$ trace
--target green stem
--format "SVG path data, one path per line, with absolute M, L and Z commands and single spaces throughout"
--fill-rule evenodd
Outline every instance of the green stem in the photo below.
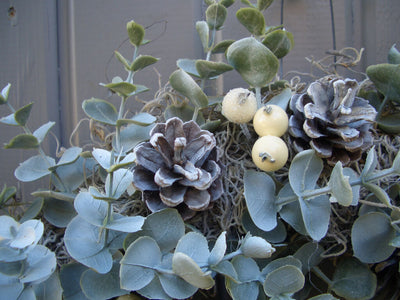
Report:
M 257 108 L 261 108 L 262 105 L 261 100 L 261 87 L 255 87 L 255 93 L 257 104 Z
M 222 260 L 229 260 L 233 258 L 238 255 L 241 255 L 242 253 L 242 251 L 239 247 L 239 249 L 231 253 L 224 256 Z
M 331 280 L 316 266 L 312 268 L 313 273 L 316 275 L 326 283 L 327 283 L 329 287 L 331 287 L 333 283 L 332 280 Z
M 133 84 L 134 71 L 129 71 L 128 76 L 126 81 Z M 132 60 L 132 62 L 137 58 L 138 52 L 138 47 L 134 46 L 134 52 Z
M 384 108 L 389 100 L 389 98 L 385 95 L 383 100 L 378 110 L 378 114 L 377 114 L 375 119 L 378 120 L 379 120 L 379 119 L 381 116 L 383 112 Z

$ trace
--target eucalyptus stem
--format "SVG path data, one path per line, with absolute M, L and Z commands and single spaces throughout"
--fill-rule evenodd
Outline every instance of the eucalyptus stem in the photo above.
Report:
M 239 249 L 235 251 L 224 256 L 222 260 L 229 260 L 233 258 L 238 255 L 241 255 L 242 253 L 242 251 L 239 247 Z
M 257 104 L 257 108 L 261 108 L 262 105 L 261 100 L 261 87 L 255 87 L 255 93 Z
M 133 77 L 135 72 L 130 70 L 128 74 L 127 80 L 126 81 L 130 83 L 133 83 Z M 138 52 L 138 47 L 136 46 L 134 46 L 134 52 L 132 60 L 132 62 L 137 58 Z
M 312 268 L 313 273 L 316 275 L 326 283 L 327 283 L 329 287 L 332 286 L 333 283 L 331 279 L 330 279 L 316 266 Z
M 378 120 L 379 120 L 379 119 L 381 116 L 383 112 L 384 108 L 386 105 L 389 99 L 387 95 L 385 95 L 383 100 L 378 110 L 378 111 L 377 115 L 375 119 Z

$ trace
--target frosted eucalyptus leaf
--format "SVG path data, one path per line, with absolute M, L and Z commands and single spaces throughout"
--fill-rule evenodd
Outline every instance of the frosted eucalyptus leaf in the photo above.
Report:
M 273 2 L 273 0 L 257 0 L 257 8 L 261 11 L 262 11 L 268 8 Z
M 279 65 L 279 61 L 271 51 L 261 43 L 251 36 L 237 41 L 230 45 L 226 54 L 228 62 L 237 70 L 242 77 L 250 86 L 257 87 L 261 87 L 265 86 L 274 78 L 277 73 Z
M 250 7 L 245 7 L 247 8 L 241 8 L 236 12 L 236 16 L 240 23 L 252 34 L 256 36 L 260 36 L 260 35 L 264 34 L 265 28 L 265 20 L 263 15 L 258 9 Z
M 234 68 L 230 65 L 226 64 L 222 62 L 218 62 L 202 60 L 196 60 L 195 65 L 196 68 L 200 76 L 200 78 L 204 78 L 209 79 L 217 77 L 222 74 L 231 70 Z
M 10 114 L 4 117 L 0 118 L 0 122 L 7 125 L 18 126 L 20 125 L 16 122 L 15 118 L 15 114 L 13 113 L 11 114 Z
M 237 283 L 239 281 L 237 273 L 231 262 L 227 260 L 224 260 L 222 261 L 216 265 L 212 265 L 210 268 L 214 271 L 227 277 Z
M 211 272 L 203 272 L 199 266 L 192 258 L 185 254 L 180 252 L 175 252 L 173 257 L 172 264 L 172 268 L 173 272 L 195 287 L 205 289 L 209 289 L 214 286 L 215 282 L 211 276 Z
M 318 265 L 322 260 L 323 259 L 321 255 L 324 251 L 324 249 L 316 243 L 310 242 L 305 244 L 297 250 L 293 256 L 299 260 L 301 261 L 302 265 L 301 269 L 302 269 L 303 274 L 305 274 L 309 272 L 313 267 Z
M 300 198 L 299 199 L 300 206 L 304 224 L 308 234 L 313 240 L 318 241 L 322 239 L 326 234 L 328 230 L 330 219 L 330 215 L 331 207 L 328 195 L 321 195 L 315 198 L 307 200 Z
M 19 278 L 11 277 L 7 276 L 0 273 L 0 291 L 2 295 L 6 297 L 6 299 L 18 299 L 24 288 L 24 285 L 17 279 Z
M 288 104 L 292 96 L 292 92 L 290 88 L 284 88 L 281 93 L 271 98 L 268 102 L 269 105 L 274 104 L 279 106 L 286 111 Z
M 87 160 L 83 159 L 82 157 L 78 157 L 76 161 L 72 163 L 64 164 L 60 166 L 55 166 L 49 170 L 56 169 L 56 174 L 60 180 L 56 179 L 54 174 L 52 174 L 52 181 L 58 190 L 63 191 L 59 193 L 55 192 L 48 196 L 58 199 L 67 201 L 71 201 L 72 194 L 84 181 L 86 177 L 90 176 L 92 174 L 92 170 L 90 169 L 91 163 Z
M 390 207 L 392 206 L 390 197 L 389 196 L 386 192 L 385 190 L 384 190 L 379 186 L 375 184 L 371 183 L 365 183 L 362 185 L 366 188 L 376 196 L 376 198 L 388 207 Z
M 225 7 L 221 4 L 217 3 L 214 3 L 207 8 L 206 13 L 206 20 L 208 25 L 210 29 L 214 29 L 218 30 L 221 28 L 225 21 L 227 15 L 227 11 Z
M 132 71 L 136 72 L 145 68 L 157 62 L 159 59 L 149 55 L 139 55 L 133 62 L 131 66 L 131 71 Z M 127 94 L 129 94 L 135 91 L 134 90 L 129 93 Z
M 49 198 L 45 200 L 44 206 L 43 208 L 43 212 L 45 219 L 53 225 L 60 228 L 65 228 L 72 219 L 76 216 L 76 212 L 72 203 L 61 200 L 53 199 Z
M 310 300 L 337 300 L 339 299 L 335 297 L 330 294 L 320 294 L 322 295 L 315 296 L 311 298 L 307 299 Z
M 82 274 L 89 269 L 85 266 L 77 263 L 70 263 L 62 266 L 60 273 L 60 279 L 61 285 L 63 289 L 63 296 L 65 300 L 84 300 L 88 299 L 83 292 L 81 288 L 80 281 Z
M 387 133 L 392 133 L 396 134 L 400 132 L 400 113 L 391 113 L 393 114 L 382 115 L 378 118 L 376 120 L 380 129 L 381 129 Z
M 374 273 L 369 270 L 368 266 L 358 261 L 357 259 L 350 257 L 351 258 L 346 258 L 340 262 L 335 270 L 333 277 L 331 288 L 338 296 L 343 297 L 347 299 L 370 299 L 374 296 L 377 285 L 377 279 Z
M 143 141 L 147 140 L 150 138 L 149 133 L 151 129 L 152 129 L 154 125 L 145 126 L 141 126 L 134 124 L 130 124 L 132 125 L 129 125 L 125 128 L 121 130 L 120 137 L 120 145 L 121 149 L 117 149 L 116 146 L 116 142 L 114 137 L 113 141 L 112 141 L 114 149 L 119 152 L 122 149 L 125 153 L 130 151 L 131 150 L 138 144 Z
M 124 57 L 121 53 L 115 50 L 114 52 L 115 56 L 118 60 L 120 62 L 124 65 L 125 69 L 129 71 L 131 66 L 131 62 Z
M 36 137 L 30 134 L 19 134 L 10 140 L 9 143 L 4 145 L 5 150 L 6 149 L 35 149 L 39 147 L 39 143 Z
M 227 290 L 228 290 L 230 295 L 232 295 L 233 299 L 257 300 L 259 295 L 259 292 L 258 283 L 254 281 L 247 282 L 241 283 L 237 283 L 233 281 L 228 279 L 226 285 Z
M 139 113 L 132 117 L 131 120 L 136 123 L 135 124 L 143 126 L 147 126 L 152 124 L 156 122 L 157 120 L 158 119 L 154 116 L 148 113 L 142 112 L 143 113 Z
M 196 67 L 195 62 L 196 64 L 196 60 L 192 59 L 178 59 L 177 62 L 177 66 L 184 71 L 189 74 L 196 77 L 200 77 L 200 75 L 197 70 Z
M 396 155 L 396 156 L 393 162 L 392 167 L 398 175 L 399 173 L 400 175 L 400 153 L 399 151 Z
M 140 230 L 143 224 L 145 218 L 141 216 L 125 216 L 115 213 L 113 213 L 112 218 L 112 220 L 105 226 L 106 228 L 118 231 L 125 232 L 135 232 Z
M 231 44 L 235 42 L 235 40 L 223 40 L 215 45 L 212 49 L 212 53 L 215 54 L 221 53 L 225 53 L 228 48 Z
M 397 50 L 396 45 L 395 43 L 390 49 L 388 53 L 388 63 L 393 64 L 400 64 L 400 52 Z
M 375 170 L 377 166 L 378 162 L 377 155 L 375 150 L 373 146 L 368 152 L 367 156 L 363 169 L 361 173 L 361 177 L 365 177 L 364 178 L 372 174 Z
M 322 159 L 317 156 L 314 150 L 306 150 L 297 154 L 293 159 L 289 169 L 289 181 L 292 188 L 295 194 L 301 197 L 305 191 L 314 189 L 317 181 L 321 173 L 323 168 L 323 164 Z
M 99 227 L 103 226 L 103 222 L 107 215 L 108 206 L 107 202 L 100 200 L 95 200 L 89 192 L 80 192 L 76 197 L 74 204 L 75 209 L 81 218 L 93 225 Z
M 208 259 L 208 264 L 211 265 L 215 265 L 221 262 L 225 254 L 227 246 L 226 243 L 226 233 L 224 230 L 219 236 L 216 241 Z
M 345 168 L 343 168 L 343 172 L 344 176 L 349 177 L 349 182 L 354 182 L 359 179 L 359 177 L 358 173 L 351 168 L 347 167 Z M 356 206 L 358 203 L 359 198 L 360 194 L 360 190 L 361 186 L 359 185 L 355 185 L 350 188 L 352 188 L 352 192 L 353 198 L 351 204 L 352 206 Z
M 305 281 L 304 276 L 299 268 L 295 266 L 291 265 L 287 265 L 278 268 L 274 270 L 267 275 L 263 284 L 265 295 L 272 297 L 284 294 L 292 294 L 302 289 L 304 285 Z
M 127 167 L 131 165 L 135 162 L 136 158 L 136 155 L 133 151 L 126 156 L 119 162 L 115 164 L 112 165 L 108 171 L 111 173 L 112 172 L 114 172 L 119 169 Z
M 133 180 L 133 176 L 132 172 L 126 169 L 119 169 L 114 172 L 109 174 L 108 175 L 106 179 L 105 186 L 106 194 L 111 197 L 115 199 L 119 199 L 126 190 Z M 113 175 L 112 185 L 110 188 L 111 175 L 112 177 Z
M 121 288 L 134 291 L 143 288 L 152 281 L 156 273 L 155 269 L 161 262 L 161 252 L 155 240 L 149 237 L 140 237 L 129 246 L 123 258 L 120 262 L 121 266 L 120 270 Z
M 137 47 L 141 45 L 143 41 L 145 33 L 145 30 L 141 24 L 135 23 L 133 20 L 127 23 L 127 30 L 130 42 L 135 46 Z
M 284 257 L 278 258 L 267 264 L 267 265 L 261 272 L 264 277 L 275 270 L 284 266 L 290 265 L 296 267 L 301 270 L 302 268 L 302 262 L 298 259 L 293 256 L 288 256 Z
M 120 265 L 118 262 L 114 262 L 111 270 L 106 274 L 100 274 L 90 269 L 86 271 L 82 274 L 80 282 L 83 293 L 90 299 L 111 299 L 111 298 L 123 295 L 130 293 L 129 292 L 120 288 L 120 282 L 119 273 Z
M 159 273 L 159 275 L 158 275 L 161 285 L 168 296 L 175 299 L 185 299 L 191 297 L 198 289 L 198 288 L 190 284 L 181 278 L 175 275 L 164 273 Z
M 176 247 L 175 252 L 180 252 L 185 254 L 192 258 L 197 264 L 201 266 L 208 265 L 208 259 L 210 255 L 207 239 L 201 234 L 196 232 L 189 232 L 182 237 L 179 241 Z
M 165 293 L 158 277 L 155 277 L 150 283 L 143 288 L 136 291 L 141 295 L 149 299 L 159 299 L 172 300 L 172 298 Z
M 37 139 L 39 144 L 42 142 L 47 135 L 49 131 L 55 124 L 56 123 L 51 121 L 44 124 L 34 131 L 33 134 Z
M 24 214 L 20 220 L 20 222 L 24 222 L 30 219 L 36 218 L 42 209 L 44 202 L 43 198 L 36 198 L 28 207 L 28 208 L 24 213 Z
M 244 193 L 247 207 L 254 224 L 259 228 L 265 231 L 269 231 L 275 228 L 277 224 L 277 219 L 276 217 L 277 209 L 275 205 L 276 198 L 275 197 L 275 184 L 271 177 L 264 172 L 259 172 L 252 170 L 246 170 L 244 176 Z
M 96 161 L 106 170 L 110 168 L 111 166 L 112 161 L 111 160 L 111 152 L 107 150 L 99 148 L 94 148 L 94 151 L 93 149 L 92 154 Z
M 101 84 L 106 87 L 113 92 L 123 97 L 127 97 L 133 94 L 136 90 L 136 86 L 128 82 L 121 81 L 119 82 L 114 82 L 106 84 Z
M 390 243 L 396 234 L 395 230 L 391 225 L 391 220 L 386 214 L 378 212 L 372 212 L 361 216 L 354 222 L 351 233 L 351 237 L 354 254 L 355 257 L 366 263 L 377 263 L 385 260 L 392 254 L 395 249 Z
M 202 44 L 204 52 L 207 52 L 209 45 L 209 29 L 208 25 L 206 21 L 200 21 L 196 22 L 196 29 Z
M 147 217 L 144 223 L 143 228 L 147 235 L 151 237 L 156 241 L 160 248 L 163 253 L 168 252 L 174 248 L 175 248 L 180 238 L 184 235 L 185 231 L 185 226 L 183 221 L 177 210 L 168 208 L 157 212 L 153 213 Z
M 388 98 L 393 101 L 400 102 L 400 64 L 378 64 L 376 65 L 372 65 L 367 68 L 366 72 L 368 76 L 375 85 L 378 90 Z
M 41 300 L 49 299 L 56 300 L 61 300 L 63 295 L 63 291 L 60 283 L 59 276 L 58 272 L 54 272 L 46 281 L 42 282 L 39 284 L 34 284 L 33 287 L 36 298 L 36 299 Z
M 22 276 L 20 276 L 20 282 L 25 283 L 33 282 L 38 283 L 43 281 L 47 279 L 54 271 L 56 267 L 56 259 L 55 254 L 45 247 L 41 245 L 36 245 L 29 253 L 27 258 L 27 262 L 28 268 L 24 272 Z
M 82 152 L 82 148 L 78 147 L 72 147 L 67 149 L 66 149 L 60 159 L 56 165 L 48 169 L 52 171 L 53 171 L 57 169 L 61 166 L 65 166 L 73 163 L 78 160 L 79 157 Z
M 185 96 L 197 107 L 204 107 L 208 105 L 208 99 L 207 97 L 195 81 L 185 71 L 181 70 L 177 70 L 172 73 L 169 79 L 172 87 L 179 92 Z
M 0 105 L 3 104 L 7 103 L 10 89 L 11 85 L 9 82 L 1 91 L 0 94 Z
M 100 99 L 92 98 L 84 101 L 83 100 L 82 107 L 85 113 L 91 118 L 98 122 L 110 125 L 115 125 L 118 118 L 118 113 L 116 109 L 112 104 L 107 101 Z
M 279 29 L 280 30 L 275 30 L 267 34 L 263 40 L 262 43 L 270 49 L 278 59 L 282 58 L 288 54 L 291 50 L 293 48 L 294 44 L 293 34 L 285 30 Z
M 220 3 L 221 4 L 227 8 L 231 6 L 235 1 L 236 0 L 221 0 Z
M 48 168 L 55 165 L 55 162 L 53 158 L 46 156 L 37 155 L 30 158 L 19 165 L 15 171 L 14 174 L 17 179 L 23 182 L 28 182 L 36 180 L 41 178 L 51 173 Z
M 328 185 L 331 189 L 331 197 L 330 202 L 337 202 L 344 206 L 348 206 L 352 204 L 353 200 L 352 188 L 349 182 L 349 177 L 344 175 L 343 168 L 341 162 L 339 161 L 332 170 L 330 178 Z
M 14 114 L 15 121 L 21 126 L 25 126 L 27 121 L 29 118 L 33 103 L 30 103 L 17 110 Z
M 73 258 L 79 262 L 95 270 L 99 273 L 104 274 L 111 270 L 113 261 L 112 256 L 107 246 L 111 243 L 113 239 L 117 238 L 117 233 L 114 231 L 109 231 L 108 233 L 107 241 L 104 240 L 105 236 L 105 230 L 91 224 L 87 222 L 79 216 L 76 216 L 68 225 L 64 237 L 64 241 L 68 252 L 71 256 Z
M 36 300 L 36 296 L 35 294 L 32 286 L 27 285 L 27 286 L 24 287 L 23 291 L 19 294 L 17 299 L 20 300 Z
M 169 118 L 177 117 L 181 119 L 182 121 L 186 122 L 192 120 L 194 113 L 194 108 L 187 103 L 181 103 L 177 104 L 173 104 L 168 106 L 164 111 L 164 115 L 166 120 L 171 119 Z M 200 112 L 199 111 L 196 121 L 197 124 L 204 124 L 205 121 L 202 113 Z
M 8 187 L 5 185 L 4 184 L 3 188 L 0 193 L 0 204 L 5 203 L 10 199 L 16 195 L 17 190 L 15 186 Z

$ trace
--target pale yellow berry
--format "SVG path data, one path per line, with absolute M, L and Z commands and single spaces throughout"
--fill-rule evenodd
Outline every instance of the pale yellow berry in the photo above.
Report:
M 236 88 L 229 91 L 225 96 L 222 103 L 222 113 L 229 121 L 240 124 L 246 123 L 252 120 L 257 109 L 257 102 L 254 93 L 247 89 L 241 88 Z
M 287 161 L 289 152 L 286 143 L 280 138 L 276 136 L 268 135 L 259 138 L 254 144 L 252 150 L 252 157 L 253 161 L 258 168 L 264 171 L 269 172 L 277 171 L 283 167 Z
M 283 135 L 286 131 L 288 127 L 288 116 L 286 112 L 279 106 L 271 104 L 258 109 L 253 118 L 253 123 L 254 129 L 259 136 L 271 135 L 279 137 Z

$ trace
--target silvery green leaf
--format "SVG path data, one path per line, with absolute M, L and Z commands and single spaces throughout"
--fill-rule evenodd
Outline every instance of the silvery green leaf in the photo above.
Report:
M 50 174 L 51 173 L 48 168 L 55 165 L 55 161 L 52 157 L 37 155 L 30 158 L 25 161 L 18 166 L 14 173 L 15 177 L 19 180 L 23 182 L 28 182 L 36 180 Z
M 156 241 L 160 248 L 163 253 L 166 253 L 175 248 L 180 238 L 184 235 L 185 231 L 185 226 L 183 221 L 177 210 L 169 208 L 153 213 L 147 217 L 144 223 L 143 228 L 147 235 L 151 237 Z
M 178 59 L 177 62 L 177 66 L 184 71 L 189 74 L 193 76 L 201 78 L 200 77 L 200 75 L 197 70 L 195 65 L 196 61 L 197 60 L 191 59 Z
M 73 203 L 62 200 L 49 198 L 45 200 L 43 210 L 44 216 L 46 220 L 56 227 L 65 228 L 72 219 L 76 216 L 76 212 L 74 208 Z
M 302 264 L 302 269 L 301 267 L 303 274 L 304 274 L 308 273 L 313 267 L 318 265 L 322 260 L 323 259 L 321 255 L 324 251 L 324 249 L 316 243 L 312 242 L 310 242 L 305 244 L 297 250 L 293 256 L 299 260 L 300 260 Z
M 129 246 L 125 254 L 120 263 L 121 264 L 120 273 L 120 280 L 121 288 L 134 291 L 144 288 L 147 285 L 152 281 L 156 274 L 155 267 L 161 263 L 161 252 L 155 240 L 149 237 L 144 236 L 139 238 Z
M 236 12 L 236 16 L 239 21 L 252 35 L 259 36 L 265 33 L 265 20 L 263 14 L 258 9 L 250 7 L 244 7 L 246 8 L 241 8 Z
M 366 160 L 360 177 L 365 178 L 372 174 L 372 172 L 374 172 L 378 163 L 376 151 L 375 150 L 373 146 L 368 152 Z
M 86 271 L 82 274 L 80 282 L 83 293 L 90 299 L 109 299 L 123 295 L 127 294 L 130 292 L 120 288 L 120 283 L 119 272 L 120 266 L 119 262 L 114 262 L 111 270 L 106 274 L 100 274 L 95 271 L 90 269 Z
M 299 198 L 300 207 L 305 227 L 308 234 L 314 241 L 318 241 L 322 239 L 326 234 L 328 230 L 330 219 L 331 204 L 327 195 L 321 195 L 317 197 L 309 200 L 305 199 Z
M 219 3 L 214 3 L 209 6 L 206 11 L 206 20 L 208 25 L 210 29 L 214 29 L 219 30 L 223 25 L 225 21 L 227 14 L 227 12 L 226 7 Z
M 228 48 L 231 44 L 235 42 L 235 40 L 223 40 L 215 45 L 212 50 L 212 53 L 215 54 L 221 53 L 225 53 Z
M 388 207 L 390 208 L 392 206 L 390 197 L 389 196 L 386 192 L 385 190 L 384 190 L 379 186 L 375 184 L 371 183 L 365 183 L 362 185 L 366 188 L 376 196 L 376 198 Z
M 156 276 L 150 283 L 143 288 L 137 291 L 139 294 L 148 299 L 159 299 L 172 300 L 172 298 L 165 293 L 158 277 Z
M 236 0 L 220 0 L 222 1 L 218 2 L 227 8 L 231 6 L 235 1 Z
M 114 53 L 116 58 L 124 65 L 125 69 L 129 71 L 131 66 L 131 62 L 124 57 L 121 53 L 115 50 Z
M 104 220 L 107 215 L 108 206 L 107 202 L 100 200 L 95 200 L 89 192 L 80 192 L 76 197 L 74 204 L 75 209 L 81 218 L 93 225 L 99 227 L 103 226 Z
M 389 64 L 383 63 L 385 64 L 381 64 L 371 65 L 367 67 L 366 72 L 369 78 L 374 84 L 379 91 L 389 99 L 396 102 L 400 102 L 400 64 Z
M 372 212 L 361 216 L 354 222 L 351 233 L 351 237 L 354 254 L 355 257 L 366 263 L 376 263 L 384 261 L 392 254 L 395 249 L 395 247 L 390 244 L 396 234 L 395 229 L 392 227 L 390 218 L 386 214 L 378 212 Z
M 274 270 L 267 275 L 263 284 L 265 295 L 272 297 L 284 294 L 292 294 L 302 289 L 304 285 L 305 281 L 304 276 L 299 268 L 295 266 L 291 265 L 286 265 L 278 268 Z
M 288 104 L 293 94 L 291 89 L 289 88 L 285 88 L 280 94 L 276 95 L 269 100 L 268 103 L 269 105 L 274 104 L 279 106 L 286 111 Z
M 4 117 L 0 118 L 0 122 L 7 125 L 18 126 L 20 125 L 16 122 L 15 118 L 15 114 L 13 113 L 11 114 L 10 114 Z
M 207 52 L 209 44 L 209 29 L 208 25 L 206 21 L 199 21 L 197 22 L 196 23 L 196 29 L 197 31 L 203 47 L 204 52 Z
M 331 189 L 331 202 L 337 202 L 343 206 L 347 206 L 351 205 L 353 201 L 353 197 L 352 188 L 349 182 L 349 177 L 344 175 L 343 168 L 341 163 L 339 160 L 334 167 L 331 173 L 330 178 L 328 185 Z
M 27 121 L 29 118 L 33 103 L 30 103 L 17 110 L 14 114 L 15 121 L 21 126 L 25 126 Z
M 35 240 L 35 230 L 31 227 L 26 226 L 22 228 L 18 228 L 17 234 L 16 235 L 11 241 L 9 245 L 14 248 L 22 249 L 28 246 L 33 244 Z
M 181 103 L 177 104 L 172 104 L 166 107 L 164 111 L 164 116 L 166 120 L 171 119 L 169 118 L 177 117 L 181 119 L 182 121 L 186 122 L 192 120 L 194 113 L 195 109 L 188 103 Z M 200 111 L 197 116 L 196 123 L 200 125 L 204 125 L 205 121 L 203 114 Z
M 189 232 L 182 237 L 179 241 L 176 247 L 175 252 L 180 252 L 185 254 L 192 258 L 197 264 L 201 266 L 208 265 L 208 259 L 210 255 L 207 239 L 201 234 L 196 232 Z
M 391 64 L 400 64 L 400 52 L 397 50 L 396 45 L 395 43 L 390 49 L 388 53 L 388 62 Z
M 244 193 L 247 207 L 250 215 L 255 225 L 259 228 L 265 231 L 270 231 L 277 226 L 277 219 L 276 217 L 277 209 L 275 205 L 276 198 L 275 197 L 275 184 L 271 177 L 264 172 L 258 172 L 254 170 L 246 170 L 244 176 Z
M 113 259 L 108 246 L 114 240 L 121 234 L 114 231 L 108 231 L 107 243 L 105 240 L 105 230 L 91 224 L 87 222 L 79 216 L 76 216 L 68 225 L 64 237 L 64 241 L 68 252 L 71 256 L 73 258 L 79 262 L 95 270 L 99 273 L 104 274 L 110 271 L 112 267 Z
M 215 265 L 221 262 L 225 254 L 227 246 L 226 241 L 226 233 L 224 230 L 219 236 L 216 241 L 213 248 L 212 249 L 210 255 L 208 259 L 208 264 L 211 265 Z
M 322 295 L 315 296 L 311 298 L 307 299 L 310 300 L 337 300 L 339 299 L 335 297 L 330 294 L 320 294 Z
M 0 224 L 3 226 L 0 226 L 0 236 L 4 239 L 13 239 L 16 232 L 20 225 L 15 219 L 10 216 L 5 215 L 1 215 L 3 216 L 0 216 Z M 15 229 L 10 229 L 13 228 Z
M 13 138 L 6 144 L 4 146 L 5 149 L 35 149 L 39 147 L 39 143 L 36 137 L 31 134 L 19 134 Z
M 352 168 L 346 167 L 344 169 L 343 167 L 343 172 L 344 176 L 349 177 L 349 182 L 353 182 L 359 179 L 359 176 L 356 171 L 355 172 Z M 351 204 L 352 206 L 356 206 L 358 203 L 359 198 L 360 194 L 360 190 L 361 186 L 359 185 L 355 185 L 350 188 L 352 188 L 352 192 L 353 198 Z
M 199 289 L 192 285 L 176 275 L 164 273 L 159 273 L 158 276 L 162 287 L 166 294 L 170 297 L 176 299 L 185 299 L 191 297 Z
M 79 157 L 82 151 L 82 148 L 78 147 L 73 147 L 66 149 L 57 164 L 59 166 L 70 164 L 76 161 Z
M 111 166 L 112 162 L 113 163 L 111 159 L 111 152 L 107 150 L 99 148 L 94 148 L 94 151 L 93 149 L 92 154 L 95 159 L 100 165 L 103 169 L 108 170 Z
M 281 267 L 289 265 L 297 267 L 298 269 L 302 269 L 302 262 L 298 259 L 293 256 L 288 256 L 284 257 L 278 258 L 274 260 L 267 264 L 267 266 L 263 268 L 261 272 L 263 276 L 265 276 L 277 269 Z
M 36 217 L 40 212 L 41 211 L 44 204 L 44 199 L 42 198 L 37 198 L 27 207 L 29 208 L 25 211 L 23 216 L 21 217 L 20 222 L 24 222 L 30 219 L 32 219 Z
M 9 92 L 11 85 L 9 82 L 1 91 L 0 94 L 0 105 L 3 104 L 7 103 L 9 94 Z
M 181 252 L 175 252 L 172 261 L 172 269 L 174 273 L 184 279 L 185 281 L 198 288 L 209 289 L 214 286 L 215 283 L 211 275 L 211 271 L 203 272 L 200 267 L 192 258 L 185 254 Z
M 105 188 L 106 194 L 111 196 L 111 197 L 115 199 L 119 199 L 126 190 L 133 180 L 133 173 L 130 171 L 126 169 L 118 169 L 112 173 L 108 174 L 105 182 Z M 110 188 L 110 184 L 111 176 L 113 176 L 112 185 Z
M 157 62 L 159 59 L 149 55 L 139 55 L 132 63 L 130 69 L 131 71 L 136 72 L 145 68 Z M 131 92 L 127 94 L 134 92 L 134 90 Z M 135 89 L 136 91 L 136 86 Z
M 126 232 L 130 233 L 131 232 L 135 232 L 140 230 L 144 222 L 145 218 L 141 216 L 125 216 L 115 213 L 113 213 L 111 221 L 105 226 L 106 228 L 118 231 Z
M 203 60 L 198 59 L 195 63 L 195 66 L 201 78 L 209 79 L 213 79 L 226 72 L 233 70 L 233 67 L 230 65 L 222 62 L 218 62 Z
M 261 11 L 262 11 L 268 8 L 273 2 L 273 0 L 257 0 L 257 8 Z
M 48 299 L 57 300 L 61 300 L 63 295 L 63 291 L 61 285 L 58 272 L 56 271 L 46 280 L 38 284 L 33 285 L 34 292 L 37 300 L 43 300 Z
M 131 124 L 121 130 L 120 137 L 120 145 L 121 149 L 117 149 L 117 144 L 114 137 L 112 143 L 114 148 L 118 153 L 121 152 L 126 153 L 133 149 L 138 143 L 148 140 L 150 137 L 149 132 L 154 126 L 153 124 L 148 126 L 142 126 L 135 124 Z
M 63 289 L 63 296 L 65 300 L 84 300 L 88 299 L 83 292 L 81 288 L 80 281 L 81 277 L 84 272 L 88 270 L 87 266 L 77 263 L 73 262 L 68 264 L 64 264 L 61 268 L 60 273 L 60 279 L 61 285 Z
M 227 260 L 224 260 L 222 261 L 216 265 L 213 265 L 209 267 L 214 271 L 227 277 L 237 283 L 239 281 L 237 273 L 231 262 Z
M 36 296 L 34 292 L 34 290 L 32 286 L 27 285 L 27 286 L 24 287 L 23 291 L 19 294 L 17 299 L 20 300 L 36 300 Z
M 398 175 L 399 173 L 400 175 L 400 150 L 396 155 L 395 159 L 394 159 L 392 167 Z
M 108 171 L 111 173 L 112 172 L 114 172 L 119 169 L 124 168 L 134 163 L 136 159 L 136 155 L 135 152 L 132 152 L 127 155 L 119 162 L 111 166 Z
M 71 201 L 71 197 L 74 197 L 74 191 L 83 183 L 85 179 L 91 175 L 92 171 L 90 168 L 91 162 L 79 156 L 78 156 L 76 161 L 58 166 L 58 165 L 50 169 L 56 169 L 56 174 L 60 180 L 56 179 L 54 174 L 52 174 L 52 180 L 57 189 L 63 191 L 59 193 L 53 191 L 51 196 L 58 199 L 67 201 Z
M 278 59 L 280 59 L 287 55 L 290 52 L 294 45 L 294 40 L 293 35 L 292 33 L 282 29 L 276 29 L 278 30 L 274 30 L 266 35 L 262 42 L 262 43 L 270 49 Z
M 56 263 L 56 259 L 55 254 L 45 247 L 41 245 L 36 245 L 29 253 L 27 259 L 28 268 L 24 272 L 22 276 L 20 276 L 20 281 L 23 283 L 28 283 L 32 282 L 39 283 L 49 278 L 56 268 L 57 264 Z
M 152 124 L 156 122 L 157 118 L 154 116 L 148 113 L 142 112 L 143 113 L 139 113 L 132 117 L 131 120 L 135 122 L 135 124 L 137 124 L 143 126 L 147 126 Z
M 92 98 L 84 101 L 83 100 L 82 107 L 84 111 L 88 116 L 96 121 L 106 124 L 115 126 L 118 118 L 118 113 L 116 109 L 112 104 L 107 101 L 100 99 Z
M 56 123 L 51 121 L 44 124 L 34 131 L 33 134 L 37 139 L 39 143 L 40 144 L 44 139 L 47 135 L 49 131 L 55 124 Z
M 130 42 L 135 46 L 138 47 L 143 43 L 143 41 L 145 34 L 145 30 L 143 26 L 137 23 L 132 20 L 133 21 L 128 22 L 127 25 L 127 30 Z
M 257 300 L 259 295 L 259 292 L 258 283 L 254 281 L 246 282 L 242 283 L 238 282 L 238 283 L 228 278 L 226 282 L 226 287 L 230 295 L 232 295 L 233 299 Z
M 368 265 L 362 263 L 355 258 L 351 257 L 347 257 L 342 260 L 335 269 L 333 276 L 332 284 L 330 288 L 339 296 L 348 299 L 371 299 L 375 295 L 377 284 L 377 279 L 375 274 L 369 269 Z

